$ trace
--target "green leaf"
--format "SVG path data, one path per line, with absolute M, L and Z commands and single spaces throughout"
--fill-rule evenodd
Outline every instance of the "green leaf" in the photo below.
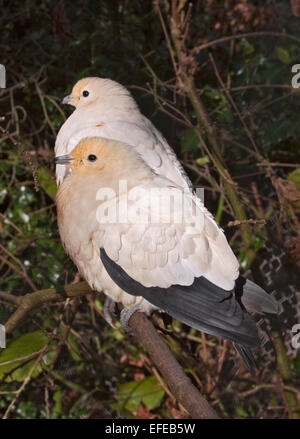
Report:
M 119 389 L 116 396 L 120 403 L 120 406 L 129 410 L 133 411 L 137 410 L 142 399 L 142 396 L 140 392 L 140 386 L 142 382 L 127 382 L 129 383 L 122 384 Z
M 297 357 L 292 360 L 293 368 L 294 368 L 294 372 L 295 376 L 299 377 L 300 375 L 300 355 L 297 356 Z
M 297 189 L 299 189 L 300 191 L 300 168 L 298 168 L 288 174 L 288 180 L 294 182 L 296 185 Z
M 240 256 L 239 260 L 240 264 L 241 267 L 246 270 L 249 266 L 248 261 L 247 254 L 245 250 L 242 250 Z
M 81 360 L 80 351 L 73 337 L 70 335 L 68 338 L 68 342 L 71 349 L 70 353 L 71 353 L 72 358 L 76 361 L 80 361 Z
M 208 156 L 206 155 L 203 157 L 199 157 L 201 158 L 196 159 L 196 163 L 202 166 L 210 162 L 210 160 Z
M 284 63 L 284 64 L 288 64 L 292 61 L 291 60 L 289 53 L 286 49 L 284 49 L 281 47 L 277 47 L 276 49 L 277 55 L 280 61 Z
M 293 182 L 295 183 L 298 190 L 300 190 L 300 168 L 295 169 L 295 170 L 288 174 L 288 180 Z M 293 202 L 294 210 L 295 208 L 296 213 L 300 213 L 300 200 Z
M 218 100 L 222 100 L 224 97 L 224 92 L 221 90 L 215 89 L 209 86 L 210 85 L 206 85 L 204 86 L 204 90 L 205 96 L 206 96 L 211 99 Z
M 15 369 L 7 378 L 6 382 L 15 381 L 23 381 L 28 374 L 36 359 L 31 360 L 23 366 L 16 369 L 20 365 L 26 360 L 14 361 L 11 363 L 1 366 L 2 363 L 26 356 L 39 351 L 44 347 L 48 340 L 48 338 L 42 331 L 33 331 L 35 332 L 28 333 L 8 342 L 6 348 L 0 351 L 0 379 L 7 373 Z M 41 361 L 35 369 L 32 375 L 34 377 L 38 376 L 42 370 Z M 42 358 L 45 365 L 49 365 L 52 360 L 51 355 L 49 353 Z
M 57 187 L 52 174 L 48 169 L 44 167 L 40 167 L 37 172 L 39 184 L 47 194 L 52 200 L 55 200 L 56 193 L 57 191 Z
M 264 246 L 265 242 L 264 238 L 261 234 L 257 234 L 255 237 L 253 244 L 253 248 L 256 253 L 260 248 L 262 248 Z
M 255 49 L 254 46 L 245 39 L 244 38 L 241 40 L 242 50 L 245 55 L 247 55 L 254 52 Z
M 60 389 L 53 394 L 53 399 L 55 403 L 52 410 L 55 413 L 61 414 L 63 412 L 62 407 L 62 390 Z
M 181 135 L 181 148 L 182 152 L 191 151 L 193 151 L 199 148 L 199 139 L 194 129 L 190 128 L 185 130 L 184 130 L 182 134 Z
M 156 408 L 160 406 L 162 400 L 164 395 L 164 391 L 155 377 L 151 377 L 149 378 L 144 380 L 143 387 L 145 394 L 142 399 L 142 401 L 146 406 L 149 410 L 155 409 Z
M 149 410 L 153 409 L 157 407 L 161 404 L 162 399 L 164 395 L 164 391 L 155 377 L 150 377 L 138 382 L 133 381 L 121 385 L 116 395 L 119 402 L 118 406 L 129 410 L 134 411 L 138 410 L 140 403 L 143 402 Z
M 118 341 L 120 341 L 124 339 L 124 336 L 120 330 L 116 329 L 111 331 L 111 335 Z M 116 325 L 118 329 L 119 325 L 117 325 L 118 322 L 116 322 Z
M 238 406 L 237 406 L 235 411 L 237 416 L 237 417 L 242 418 L 248 418 L 248 414 L 247 413 L 243 408 L 244 407 Z

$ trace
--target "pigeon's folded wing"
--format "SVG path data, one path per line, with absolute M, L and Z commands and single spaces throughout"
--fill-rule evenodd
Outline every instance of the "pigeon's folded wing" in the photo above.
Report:
M 211 334 L 227 338 L 235 342 L 249 346 L 258 346 L 259 342 L 256 326 L 236 300 L 234 293 L 235 280 L 238 275 L 238 263 L 230 248 L 224 235 L 197 198 L 190 195 L 185 195 L 188 199 L 187 204 L 189 208 L 193 207 L 197 215 L 197 222 L 194 216 L 188 215 L 180 222 L 170 222 L 160 210 L 159 223 L 151 222 L 123 226 L 119 225 L 109 229 L 110 233 L 106 233 L 100 246 L 100 256 L 107 273 L 116 284 L 129 294 L 142 296 L 151 303 L 188 325 Z M 166 203 L 167 196 L 176 196 L 176 192 L 182 190 L 169 187 L 164 192 L 154 191 L 148 211 L 145 195 L 128 207 L 139 212 L 147 213 L 158 214 L 158 206 Z M 147 186 L 145 193 L 150 192 Z
M 223 232 L 198 198 L 190 193 L 170 184 L 166 185 L 167 180 L 156 176 L 154 181 L 146 185 L 132 188 L 127 197 L 126 211 L 127 217 L 115 223 L 101 226 L 101 230 L 107 230 L 102 245 L 110 258 L 117 263 L 135 280 L 148 287 L 155 286 L 165 288 L 175 284 L 184 285 L 191 285 L 196 277 L 203 276 L 216 285 L 228 291 L 232 290 L 239 273 L 239 264 L 230 247 Z M 124 201 L 120 196 L 117 201 L 119 211 L 124 205 Z

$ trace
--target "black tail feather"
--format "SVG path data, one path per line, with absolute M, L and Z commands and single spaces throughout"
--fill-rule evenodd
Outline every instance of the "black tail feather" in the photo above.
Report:
M 257 368 L 257 364 L 256 363 L 253 355 L 251 349 L 243 345 L 237 344 L 238 343 L 233 343 L 233 345 L 241 357 L 244 363 L 251 374 L 253 374 L 254 370 Z
M 261 314 L 266 313 L 277 314 L 279 311 L 279 305 L 277 301 L 269 294 L 259 286 L 250 280 L 243 277 L 244 276 L 240 276 L 236 281 L 235 294 L 237 298 L 245 308 L 249 312 L 257 313 Z

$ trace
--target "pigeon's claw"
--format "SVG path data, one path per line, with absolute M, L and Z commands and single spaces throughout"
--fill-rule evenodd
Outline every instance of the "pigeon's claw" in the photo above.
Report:
M 104 318 L 107 323 L 113 328 L 116 329 L 116 327 L 113 323 L 113 318 L 117 317 L 116 302 L 115 302 L 111 299 L 108 297 L 106 297 L 106 300 L 105 300 L 103 312 L 104 312 Z
M 125 332 L 131 335 L 134 333 L 129 325 L 129 323 L 130 319 L 135 312 L 141 311 L 141 307 L 139 303 L 130 307 L 124 307 L 121 312 L 120 315 L 120 322 Z

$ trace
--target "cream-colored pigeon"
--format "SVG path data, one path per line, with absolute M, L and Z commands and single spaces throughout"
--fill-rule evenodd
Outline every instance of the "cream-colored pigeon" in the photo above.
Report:
M 58 222 L 61 239 L 66 251 L 77 266 L 80 273 L 94 290 L 103 292 L 111 299 L 124 305 L 121 315 L 121 321 L 125 326 L 134 311 L 139 310 L 149 314 L 155 309 L 164 311 L 173 317 L 196 329 L 231 340 L 250 369 L 253 358 L 251 348 L 259 346 L 260 342 L 256 326 L 247 311 L 277 313 L 278 306 L 273 298 L 257 285 L 239 275 L 239 264 L 230 247 L 223 232 L 206 209 L 200 199 L 189 190 L 162 175 L 158 175 L 132 146 L 115 140 L 94 137 L 83 139 L 71 153 L 56 157 L 56 164 L 70 166 L 71 171 L 59 187 L 57 195 Z
M 55 143 L 55 156 L 68 155 L 82 138 L 95 136 L 118 140 L 128 143 L 140 153 L 147 164 L 159 174 L 165 176 L 179 185 L 186 187 L 192 187 L 191 183 L 172 149 L 162 135 L 140 111 L 135 101 L 128 90 L 120 84 L 112 80 L 98 77 L 88 77 L 78 81 L 73 88 L 72 93 L 64 98 L 62 102 L 76 107 L 76 109 L 61 127 Z M 61 183 L 67 171 L 66 165 L 56 165 L 57 185 Z

